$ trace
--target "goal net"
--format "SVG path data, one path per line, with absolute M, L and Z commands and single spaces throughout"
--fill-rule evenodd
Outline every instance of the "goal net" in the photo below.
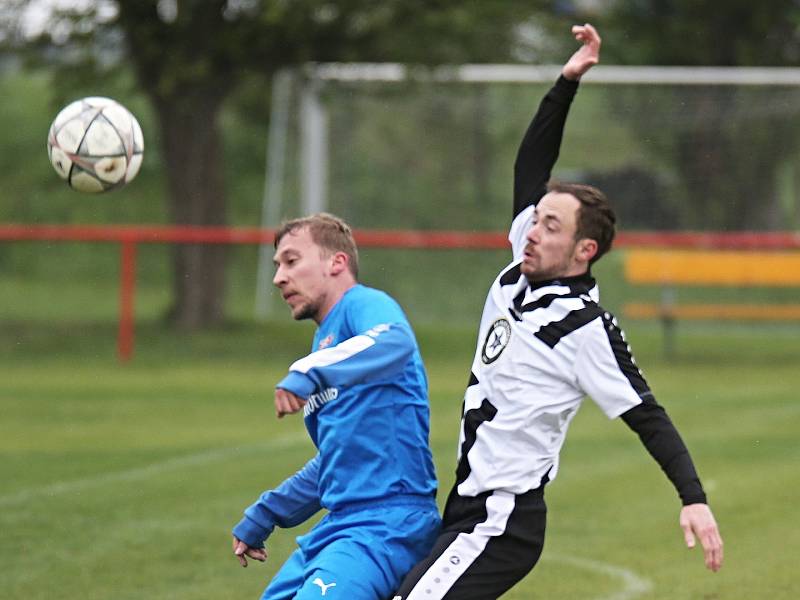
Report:
M 540 101 L 560 72 L 558 66 L 474 65 L 422 70 L 394 64 L 319 64 L 276 78 L 263 225 L 272 226 L 280 219 L 318 210 L 333 211 L 359 228 L 397 229 L 504 230 L 509 225 L 513 164 L 518 144 Z M 616 207 L 621 230 L 786 230 L 800 227 L 800 159 L 800 69 L 768 68 L 597 67 L 584 77 L 568 119 L 555 177 L 566 181 L 588 183 L 603 189 Z
M 292 109 L 283 118 L 283 172 L 269 179 L 282 178 L 287 196 L 306 200 L 300 206 L 284 201 L 274 215 L 326 207 L 363 227 L 477 229 L 505 228 L 511 196 L 513 162 L 518 143 L 543 94 L 557 77 L 560 68 L 504 65 L 473 65 L 422 71 L 394 64 L 322 64 L 284 79 L 284 103 Z M 800 69 L 771 69 L 601 67 L 591 70 L 584 78 L 567 123 L 561 156 L 554 173 L 558 178 L 595 184 L 605 190 L 616 206 L 623 228 L 643 229 L 769 230 L 798 226 L 797 194 L 800 142 Z M 282 125 L 273 118 L 273 132 Z

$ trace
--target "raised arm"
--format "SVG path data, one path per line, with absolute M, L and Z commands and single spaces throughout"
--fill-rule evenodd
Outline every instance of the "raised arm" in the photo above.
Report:
M 516 158 L 514 170 L 514 194 L 513 217 L 518 215 L 529 206 L 536 204 L 546 191 L 546 186 L 559 153 L 564 127 L 571 102 L 577 90 L 579 78 L 599 61 L 599 55 L 601 40 L 596 30 L 589 23 L 581 26 L 573 26 L 572 33 L 582 46 L 565 63 L 560 77 L 541 102 L 538 110 L 524 136 Z

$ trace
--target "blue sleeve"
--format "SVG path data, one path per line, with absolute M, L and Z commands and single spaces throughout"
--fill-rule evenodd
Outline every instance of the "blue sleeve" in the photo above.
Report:
M 348 387 L 362 383 L 385 380 L 401 373 L 416 347 L 415 339 L 407 322 L 379 324 L 362 334 L 350 338 L 336 346 L 315 352 L 291 365 L 289 374 L 275 386 L 285 389 L 305 399 L 316 390 L 332 387 Z
M 286 528 L 295 526 L 305 521 L 321 509 L 318 488 L 319 454 L 299 471 L 276 488 L 263 493 L 257 501 L 245 510 L 244 517 L 233 529 L 233 535 L 251 547 L 260 548 L 276 526 Z

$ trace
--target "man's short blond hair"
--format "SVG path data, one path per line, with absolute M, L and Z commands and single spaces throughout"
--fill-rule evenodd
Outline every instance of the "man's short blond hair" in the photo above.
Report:
M 314 243 L 326 252 L 330 253 L 343 252 L 348 256 L 348 269 L 356 280 L 358 276 L 358 250 L 349 225 L 339 217 L 328 213 L 317 213 L 308 216 L 285 221 L 276 231 L 274 243 L 276 249 L 282 238 L 287 234 L 303 229 L 308 230 Z

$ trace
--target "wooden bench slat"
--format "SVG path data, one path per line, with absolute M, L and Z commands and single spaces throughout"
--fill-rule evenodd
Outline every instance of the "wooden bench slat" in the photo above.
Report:
M 634 319 L 647 319 L 668 317 L 677 319 L 740 320 L 773 321 L 794 320 L 800 320 L 800 304 L 677 304 L 672 306 L 655 303 L 632 302 L 623 306 L 623 313 L 628 317 Z
M 715 251 L 640 249 L 631 249 L 625 254 L 625 276 L 628 281 L 635 284 L 734 286 L 754 286 L 777 287 L 800 286 L 800 252 L 788 251 L 782 252 Z

